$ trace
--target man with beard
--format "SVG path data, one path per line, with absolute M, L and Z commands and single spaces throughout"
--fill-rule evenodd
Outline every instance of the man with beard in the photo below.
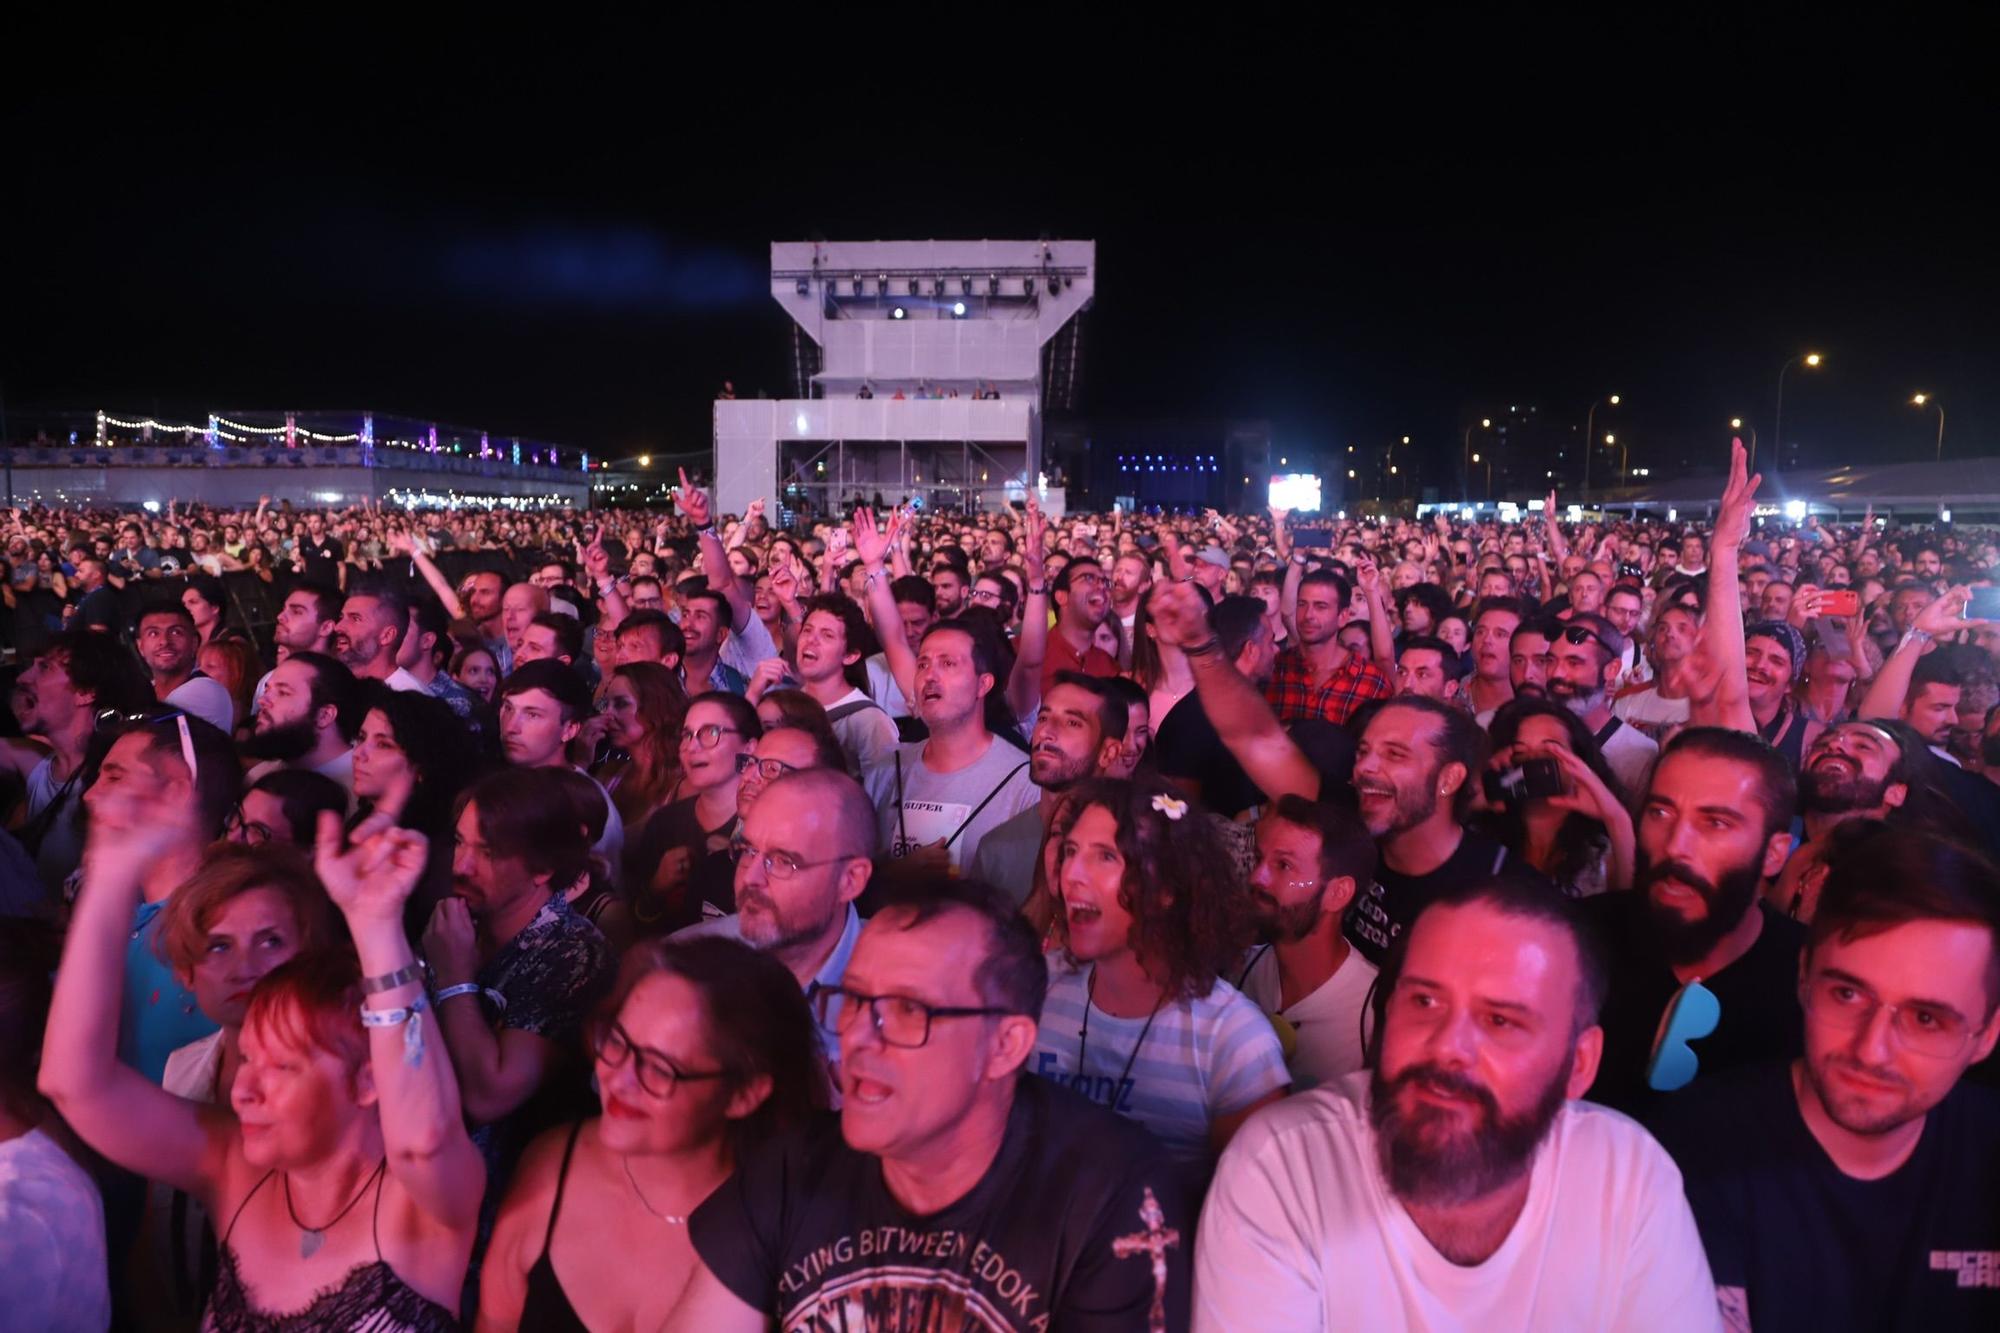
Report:
M 1558 629 L 1538 618 L 1523 619 L 1512 633 L 1509 643 L 1509 681 L 1515 698 L 1547 698 L 1548 668 L 1551 642 L 1558 636 Z
M 1884 820 L 1910 801 L 1915 774 L 1911 764 L 1923 760 L 1906 752 L 1888 723 L 1855 721 L 1826 728 L 1807 753 L 1798 780 L 1804 837 L 1772 887 L 1771 901 L 1790 917 L 1809 923 L 1814 917 L 1821 888 L 1829 867 L 1826 857 L 1835 829 L 1857 820 Z
M 1340 923 L 1359 886 L 1372 883 L 1378 857 L 1373 840 L 1354 815 L 1336 806 L 1287 794 L 1272 805 L 1255 827 L 1257 863 L 1249 879 L 1260 943 L 1236 979 L 1237 988 L 1272 1016 L 1284 1043 L 1294 1090 L 1334 1081 L 1364 1067 L 1363 1018 L 1378 970 L 1343 937 Z
M 1357 746 L 1351 781 L 1364 825 L 1377 842 L 1380 860 L 1373 885 L 1363 885 L 1344 922 L 1347 938 L 1378 968 L 1395 942 L 1431 901 L 1456 889 L 1485 880 L 1500 871 L 1509 858 L 1504 845 L 1463 827 L 1482 765 L 1482 737 L 1468 713 L 1434 700 L 1404 695 L 1382 706 L 1369 718 Z
M 1474 670 L 1466 685 L 1467 700 L 1481 728 L 1489 725 L 1494 711 L 1514 697 L 1510 657 L 1512 637 L 1527 615 L 1525 606 L 1511 596 L 1495 596 L 1482 599 L 1472 621 L 1470 646 Z
M 1546 695 L 1580 718 L 1594 735 L 1601 754 L 1626 790 L 1640 790 L 1659 748 L 1653 740 L 1615 716 L 1608 703 L 1620 676 L 1626 644 L 1622 635 L 1604 618 L 1594 613 L 1576 612 L 1562 625 L 1552 627 L 1546 666 Z
M 1829 877 L 1800 970 L 1798 994 L 1805 1013 L 1803 1057 L 1745 1071 L 1680 1097 L 1660 1118 L 1659 1134 L 1681 1168 L 1725 1309 L 1758 1332 L 1857 1328 L 1992 1329 L 2000 1323 L 2000 1096 L 1962 1080 L 1967 1068 L 1989 1057 L 2000 1035 L 2000 903 L 1995 867 L 1964 846 L 1906 827 L 1882 829 L 1841 859 Z
M 1095 559 L 1081 558 L 1070 561 L 1054 579 L 1052 588 L 1057 620 L 1048 638 L 1042 673 L 1042 689 L 1049 689 L 1060 672 L 1069 671 L 1108 678 L 1119 674 L 1116 660 L 1092 642 L 1096 632 L 1109 613 L 1111 605 L 1105 575 Z
M 971 876 L 1009 892 L 1018 904 L 1026 905 L 1034 894 L 1047 831 L 1067 792 L 1086 779 L 1106 775 L 1120 758 L 1128 716 L 1126 706 L 1114 697 L 1103 679 L 1068 670 L 1059 674 L 1043 700 L 1030 740 L 1029 775 L 1042 798 L 991 831 L 981 841 L 971 869 Z
M 263 698 L 254 715 L 252 735 L 240 745 L 245 757 L 268 761 L 250 769 L 246 780 L 252 783 L 279 767 L 317 772 L 334 780 L 352 795 L 352 741 L 361 719 L 356 716 L 360 690 L 351 672 L 338 660 L 317 652 L 294 652 L 271 673 Z
M 148 606 L 140 615 L 135 634 L 136 645 L 150 672 L 157 701 L 202 719 L 228 736 L 234 727 L 234 703 L 226 687 L 196 669 L 200 638 L 192 616 L 180 601 L 162 601 Z
M 1587 904 L 1610 949 L 1612 984 L 1603 1011 L 1604 1056 L 1593 1099 L 1636 1114 L 1655 1109 L 1676 1083 L 1668 1074 L 1687 1050 L 1663 1020 L 1671 1006 L 1689 1002 L 1681 992 L 1697 981 L 1720 1005 L 1718 1025 L 1691 1048 L 1702 1076 L 1762 1060 L 1785 1058 L 1797 1048 L 1801 1026 L 1794 993 L 1804 928 L 1759 900 L 1762 881 L 1780 873 L 1790 849 L 1790 825 L 1798 798 L 1791 768 L 1769 745 L 1746 733 L 1703 727 L 1685 730 L 1668 745 L 1651 777 L 1638 817 L 1635 892 L 1600 895 Z
M 1697 643 L 1700 631 L 1700 617 L 1683 605 L 1669 604 L 1660 606 L 1647 639 L 1645 655 L 1649 679 L 1619 691 L 1611 707 L 1614 714 L 1657 741 L 1669 730 L 1687 723 L 1689 716 L 1689 699 L 1677 678 L 1679 669 Z
M 380 680 L 397 691 L 424 690 L 423 683 L 397 663 L 400 649 L 409 629 L 409 604 L 400 592 L 381 584 L 350 594 L 345 600 L 331 646 L 333 654 L 360 680 Z
M 1579 1099 L 1592 1083 L 1604 1035 L 1595 1022 L 1606 976 L 1569 902 L 1536 882 L 1497 880 L 1474 885 L 1430 905 L 1412 928 L 1398 969 L 1383 976 L 1377 1068 L 1288 1099 L 1251 1120 L 1223 1155 L 1197 1231 L 1195 1331 L 1530 1329 L 1708 1330 L 1720 1327 L 1708 1265 L 1673 1162 L 1637 1125 Z
M 332 587 L 299 582 L 288 592 L 274 619 L 273 640 L 276 663 L 282 663 L 294 652 L 328 653 L 343 609 L 343 596 Z M 267 672 L 259 681 L 253 694 L 253 708 L 261 705 L 271 674 Z
M 1156 769 L 1213 811 L 1231 819 L 1264 799 L 1265 794 L 1249 776 L 1221 737 L 1202 688 L 1210 655 L 1260 692 L 1271 683 L 1277 651 L 1261 601 L 1253 597 L 1229 596 L 1204 614 L 1199 595 L 1186 585 L 1171 585 L 1184 591 L 1195 618 L 1193 647 L 1203 638 L 1213 640 L 1213 654 L 1195 653 L 1188 658 L 1198 687 L 1177 701 L 1156 729 L 1154 748 Z M 1162 626 L 1156 614 L 1155 627 L 1164 644 L 1180 648 L 1179 628 Z M 1181 592 L 1167 592 L 1164 584 L 1155 599 L 1185 600 Z
M 840 985 L 862 923 L 854 905 L 869 884 L 876 847 L 874 812 L 860 786 L 839 767 L 786 771 L 764 786 L 746 812 L 730 850 L 734 860 L 734 913 L 678 931 L 675 938 L 717 935 L 738 939 L 786 964 L 805 994 Z M 819 1031 L 829 1061 L 837 1061 L 840 1042 L 831 1024 L 823 1024 Z M 775 728 L 760 738 L 760 742 L 805 734 L 790 728 Z
M 1137 614 L 1152 585 L 1151 563 L 1137 551 L 1127 551 L 1117 557 L 1113 564 L 1110 589 L 1111 611 L 1120 620 L 1121 668 L 1128 668 Z
M 1363 653 L 1354 652 L 1340 642 L 1339 629 L 1350 598 L 1347 582 L 1335 571 L 1319 569 L 1300 577 L 1294 619 L 1300 643 L 1279 653 L 1266 693 L 1281 722 L 1318 717 L 1336 724 L 1345 724 L 1366 702 L 1392 697 L 1395 688 L 1386 670 Z

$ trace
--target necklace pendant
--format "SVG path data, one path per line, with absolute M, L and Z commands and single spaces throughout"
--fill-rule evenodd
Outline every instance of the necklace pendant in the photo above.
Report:
M 301 1259 L 309 1259 L 322 1248 L 325 1238 L 325 1231 L 316 1229 L 302 1229 L 300 1244 Z

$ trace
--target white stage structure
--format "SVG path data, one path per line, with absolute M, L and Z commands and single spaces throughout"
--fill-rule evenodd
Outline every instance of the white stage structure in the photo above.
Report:
M 817 515 L 878 494 L 890 503 L 919 498 L 927 508 L 995 509 L 1022 498 L 1042 480 L 1042 413 L 1051 374 L 1073 383 L 1075 365 L 1048 366 L 1044 349 L 1093 301 L 1095 244 L 1089 241 L 924 241 L 920 242 L 793 242 L 772 244 L 771 290 L 799 330 L 800 378 L 813 396 L 786 400 L 718 400 L 714 405 L 715 493 L 721 511 L 739 514 L 758 497 Z M 1061 494 L 1044 496 L 1059 513 Z

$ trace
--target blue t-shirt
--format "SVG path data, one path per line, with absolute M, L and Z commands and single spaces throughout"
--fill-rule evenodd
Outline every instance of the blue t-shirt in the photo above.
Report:
M 157 1085 L 161 1082 L 169 1055 L 180 1047 L 214 1033 L 218 1028 L 197 1007 L 194 994 L 178 982 L 168 964 L 153 951 L 163 901 L 141 903 L 136 910 L 126 957 L 118 1052 L 120 1061 L 136 1069 Z

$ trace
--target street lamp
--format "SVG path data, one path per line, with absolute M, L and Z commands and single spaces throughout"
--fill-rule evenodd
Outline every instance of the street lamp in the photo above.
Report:
M 1780 449 L 1782 458 L 1782 436 L 1781 432 L 1783 387 L 1785 374 L 1791 365 L 1801 363 L 1810 368 L 1817 368 L 1822 364 L 1823 358 L 1821 354 L 1814 352 L 1790 358 L 1781 367 L 1777 382 L 1776 409 L 1774 415 L 1774 446 Z
M 1592 442 L 1594 435 L 1594 414 L 1597 406 L 1606 403 L 1614 407 L 1620 405 L 1621 397 L 1617 394 L 1612 394 L 1607 397 L 1596 400 L 1591 404 L 1587 413 L 1586 428 L 1584 435 L 1584 469 L 1582 489 L 1582 499 L 1586 504 L 1589 500 L 1591 456 L 1593 452 Z
M 1921 409 L 1927 406 L 1936 408 L 1938 415 L 1938 427 L 1936 453 L 1936 460 L 1941 463 L 1942 455 L 1942 444 L 1944 432 L 1944 412 L 1940 401 L 1933 395 L 1925 393 L 1917 393 L 1912 400 L 1913 404 Z
M 1465 443 L 1464 452 L 1467 460 L 1464 471 L 1464 486 L 1468 499 L 1471 491 L 1471 466 L 1479 460 L 1471 452 L 1470 441 L 1474 426 L 1468 425 L 1465 432 Z M 1490 418 L 1480 418 L 1477 429 L 1491 429 L 1492 423 Z

